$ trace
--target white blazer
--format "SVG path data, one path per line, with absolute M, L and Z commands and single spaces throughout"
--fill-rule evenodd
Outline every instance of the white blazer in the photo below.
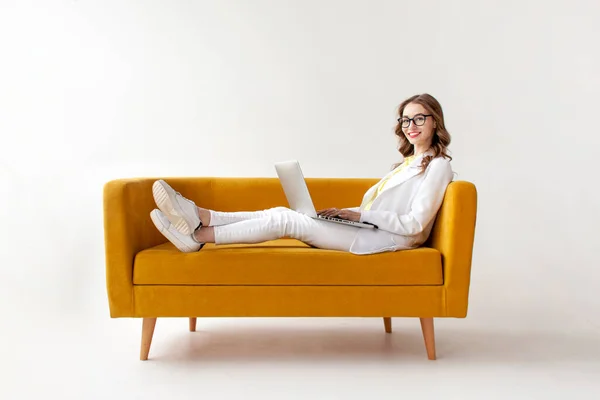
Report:
M 434 158 L 423 173 L 419 174 L 423 154 L 413 160 L 411 164 L 388 181 L 384 189 L 373 203 L 370 210 L 363 209 L 372 197 L 379 184 L 374 185 L 365 193 L 360 207 L 347 208 L 361 213 L 360 222 L 367 222 L 377 225 L 378 229 L 357 228 L 357 234 L 350 248 L 350 252 L 356 254 L 370 254 L 388 251 L 394 251 L 418 247 L 427 240 L 444 197 L 446 189 L 453 177 L 453 172 L 449 161 L 442 157 Z M 390 171 L 382 180 L 394 172 Z M 433 155 L 430 150 L 424 154 Z

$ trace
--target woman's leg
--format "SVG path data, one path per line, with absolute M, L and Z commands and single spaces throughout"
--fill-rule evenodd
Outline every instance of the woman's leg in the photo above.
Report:
M 349 251 L 359 228 L 323 221 L 315 220 L 307 216 L 288 209 L 284 212 L 271 212 L 262 217 L 249 219 L 225 225 L 213 227 L 202 227 L 194 233 L 196 240 L 201 243 L 229 244 L 240 243 L 257 243 L 287 237 L 296 239 L 318 248 L 343 251 Z
M 271 213 L 285 212 L 290 210 L 284 207 L 277 207 L 266 210 L 251 212 L 220 212 L 202 208 L 197 206 L 192 200 L 186 198 L 176 191 L 163 180 L 156 180 L 153 185 L 153 195 L 156 203 L 161 212 L 166 216 L 174 227 L 183 234 L 190 235 L 200 226 L 218 226 L 237 222 L 249 219 L 262 218 Z
M 236 212 L 222 212 L 213 210 L 205 209 L 198 207 L 203 226 L 221 226 L 236 223 L 247 220 L 264 218 L 273 213 L 277 213 L 290 212 L 291 210 L 285 207 L 277 207 L 258 211 Z

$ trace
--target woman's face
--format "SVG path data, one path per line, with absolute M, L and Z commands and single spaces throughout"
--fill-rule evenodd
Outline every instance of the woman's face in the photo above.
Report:
M 433 118 L 421 104 L 409 103 L 404 109 L 401 121 L 403 133 L 409 142 L 417 148 L 422 149 L 426 149 L 430 147 L 433 137 L 436 124 Z

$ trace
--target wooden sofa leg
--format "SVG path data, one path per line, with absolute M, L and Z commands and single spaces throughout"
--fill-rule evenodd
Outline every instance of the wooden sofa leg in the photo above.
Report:
M 143 318 L 142 337 L 140 355 L 140 360 L 147 360 L 151 344 L 155 326 L 157 318 Z
M 429 360 L 436 360 L 436 358 L 434 328 L 433 318 L 420 318 L 420 321 L 425 344 L 428 357 Z
M 391 317 L 385 317 L 383 318 L 384 322 L 385 331 L 386 333 L 390 333 L 392 332 Z
M 190 317 L 189 320 L 189 328 L 190 332 L 195 332 L 196 330 L 196 326 L 197 318 L 195 317 Z

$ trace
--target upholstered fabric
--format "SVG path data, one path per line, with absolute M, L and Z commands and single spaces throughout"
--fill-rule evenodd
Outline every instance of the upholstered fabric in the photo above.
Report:
M 232 286 L 152 285 L 135 285 L 134 289 L 135 311 L 131 316 L 138 317 L 278 317 L 379 317 L 383 316 L 396 317 L 431 317 L 444 316 L 444 290 L 442 286 L 363 286 L 349 285 L 327 286 L 275 286 L 269 285 L 263 286 L 241 285 Z
M 435 249 L 423 248 L 395 253 L 388 252 L 366 257 L 360 257 L 346 252 L 313 248 L 295 239 L 280 239 L 256 244 L 245 244 L 223 245 L 206 244 L 202 251 L 194 253 L 181 253 L 170 242 L 145 250 L 137 254 L 134 264 L 134 284 L 175 285 L 442 285 L 441 254 Z
M 475 186 L 471 183 L 464 181 L 450 183 L 446 192 L 445 197 L 429 239 L 427 245 L 440 251 L 443 255 L 444 275 L 444 281 L 446 289 L 445 312 L 448 316 L 465 317 L 467 314 L 472 256 L 476 223 L 477 195 Z
M 148 213 L 155 207 L 151 187 L 156 178 L 113 180 L 104 186 L 104 214 L 107 290 L 111 317 L 214 316 L 377 316 L 464 317 L 467 311 L 472 249 L 474 236 L 477 197 L 474 185 L 465 181 L 452 182 L 448 187 L 430 239 L 423 248 L 418 249 L 362 256 L 340 254 L 296 244 L 287 248 L 280 247 L 291 243 L 285 240 L 259 245 L 253 249 L 246 245 L 209 246 L 196 254 L 176 253 L 152 224 Z M 225 211 L 256 210 L 288 205 L 277 178 L 163 178 L 184 195 L 203 207 Z M 306 178 L 316 209 L 334 207 L 345 208 L 358 206 L 365 192 L 379 179 Z M 269 260 L 266 249 L 271 247 L 273 260 Z M 306 258 L 306 268 L 302 269 L 302 257 Z

